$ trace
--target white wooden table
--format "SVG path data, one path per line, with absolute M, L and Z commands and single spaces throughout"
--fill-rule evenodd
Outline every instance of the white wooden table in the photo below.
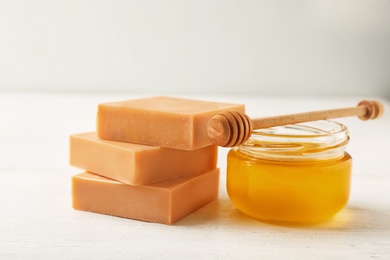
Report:
M 236 210 L 227 197 L 225 185 L 226 149 L 220 149 L 218 162 L 221 169 L 220 199 L 200 209 L 171 226 L 144 222 L 73 210 L 71 206 L 71 176 L 82 171 L 68 166 L 68 134 L 94 130 L 97 103 L 138 97 L 139 96 L 103 94 L 90 95 L 64 94 L 8 93 L 2 92 L 0 98 L 0 259 L 189 259 L 276 259 L 280 258 L 297 259 L 390 259 L 390 103 L 382 99 L 387 113 L 379 121 L 363 122 L 356 118 L 340 119 L 350 129 L 351 139 L 347 149 L 354 159 L 352 193 L 348 206 L 330 221 L 311 226 L 281 226 L 264 223 L 250 218 Z M 355 105 L 361 98 L 324 97 L 324 98 L 224 96 L 193 96 L 192 98 L 241 103 L 247 104 L 247 113 L 252 117 L 282 114 Z

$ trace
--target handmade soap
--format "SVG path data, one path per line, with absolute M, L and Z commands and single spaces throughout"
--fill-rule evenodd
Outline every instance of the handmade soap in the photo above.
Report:
M 70 164 L 81 169 L 91 172 L 131 185 L 138 185 L 151 183 L 186 176 L 200 174 L 210 171 L 216 168 L 217 158 L 217 147 L 213 145 L 190 151 L 181 150 L 121 142 L 98 139 L 96 133 L 92 132 L 90 133 L 75 134 L 70 136 Z
M 97 123 L 97 132 L 99 137 L 104 139 L 135 143 L 179 149 L 192 150 L 211 145 L 211 143 L 208 138 L 206 129 L 208 120 L 216 114 L 223 111 L 228 110 L 244 112 L 245 108 L 243 104 L 235 104 L 203 101 L 187 99 L 160 96 L 148 98 L 100 104 L 98 108 Z
M 155 222 L 165 224 L 172 224 L 187 215 L 214 200 L 218 198 L 219 173 L 219 169 L 215 169 L 211 171 L 200 175 L 186 177 L 147 185 L 137 186 L 131 186 L 90 173 L 83 173 L 73 176 L 72 181 L 73 205 L 74 209 L 140 220 L 150 222 Z

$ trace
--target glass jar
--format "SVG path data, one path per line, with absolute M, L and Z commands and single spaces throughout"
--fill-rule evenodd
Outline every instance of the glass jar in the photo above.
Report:
M 255 130 L 247 142 L 230 150 L 228 154 L 227 173 L 227 189 L 230 200 L 239 210 L 253 217 L 264 221 L 277 222 L 310 223 L 319 222 L 328 219 L 345 207 L 349 199 L 352 162 L 351 156 L 345 150 L 349 137 L 348 129 L 344 125 L 331 121 L 317 121 L 305 123 Z

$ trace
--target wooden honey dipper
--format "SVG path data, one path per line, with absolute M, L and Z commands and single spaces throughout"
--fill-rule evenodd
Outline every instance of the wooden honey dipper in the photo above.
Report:
M 225 111 L 216 115 L 209 120 L 207 126 L 207 133 L 210 140 L 213 144 L 224 147 L 232 147 L 240 145 L 249 139 L 254 129 L 258 129 L 284 125 L 320 120 L 352 116 L 358 116 L 361 120 L 366 120 L 378 118 L 383 114 L 384 109 L 382 104 L 377 101 L 373 101 L 363 100 L 355 107 L 326 110 L 301 113 L 277 116 L 263 118 L 251 119 L 245 114 L 235 111 Z

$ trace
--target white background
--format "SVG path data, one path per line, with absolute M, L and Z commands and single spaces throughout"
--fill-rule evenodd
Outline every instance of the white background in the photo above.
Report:
M 208 0 L 189 1 L 169 0 L 72 0 L 68 1 L 52 0 L 0 0 L 0 90 L 101 91 L 118 91 L 130 93 L 237 94 L 358 95 L 373 94 L 390 97 L 390 0 L 298 0 L 294 1 Z

